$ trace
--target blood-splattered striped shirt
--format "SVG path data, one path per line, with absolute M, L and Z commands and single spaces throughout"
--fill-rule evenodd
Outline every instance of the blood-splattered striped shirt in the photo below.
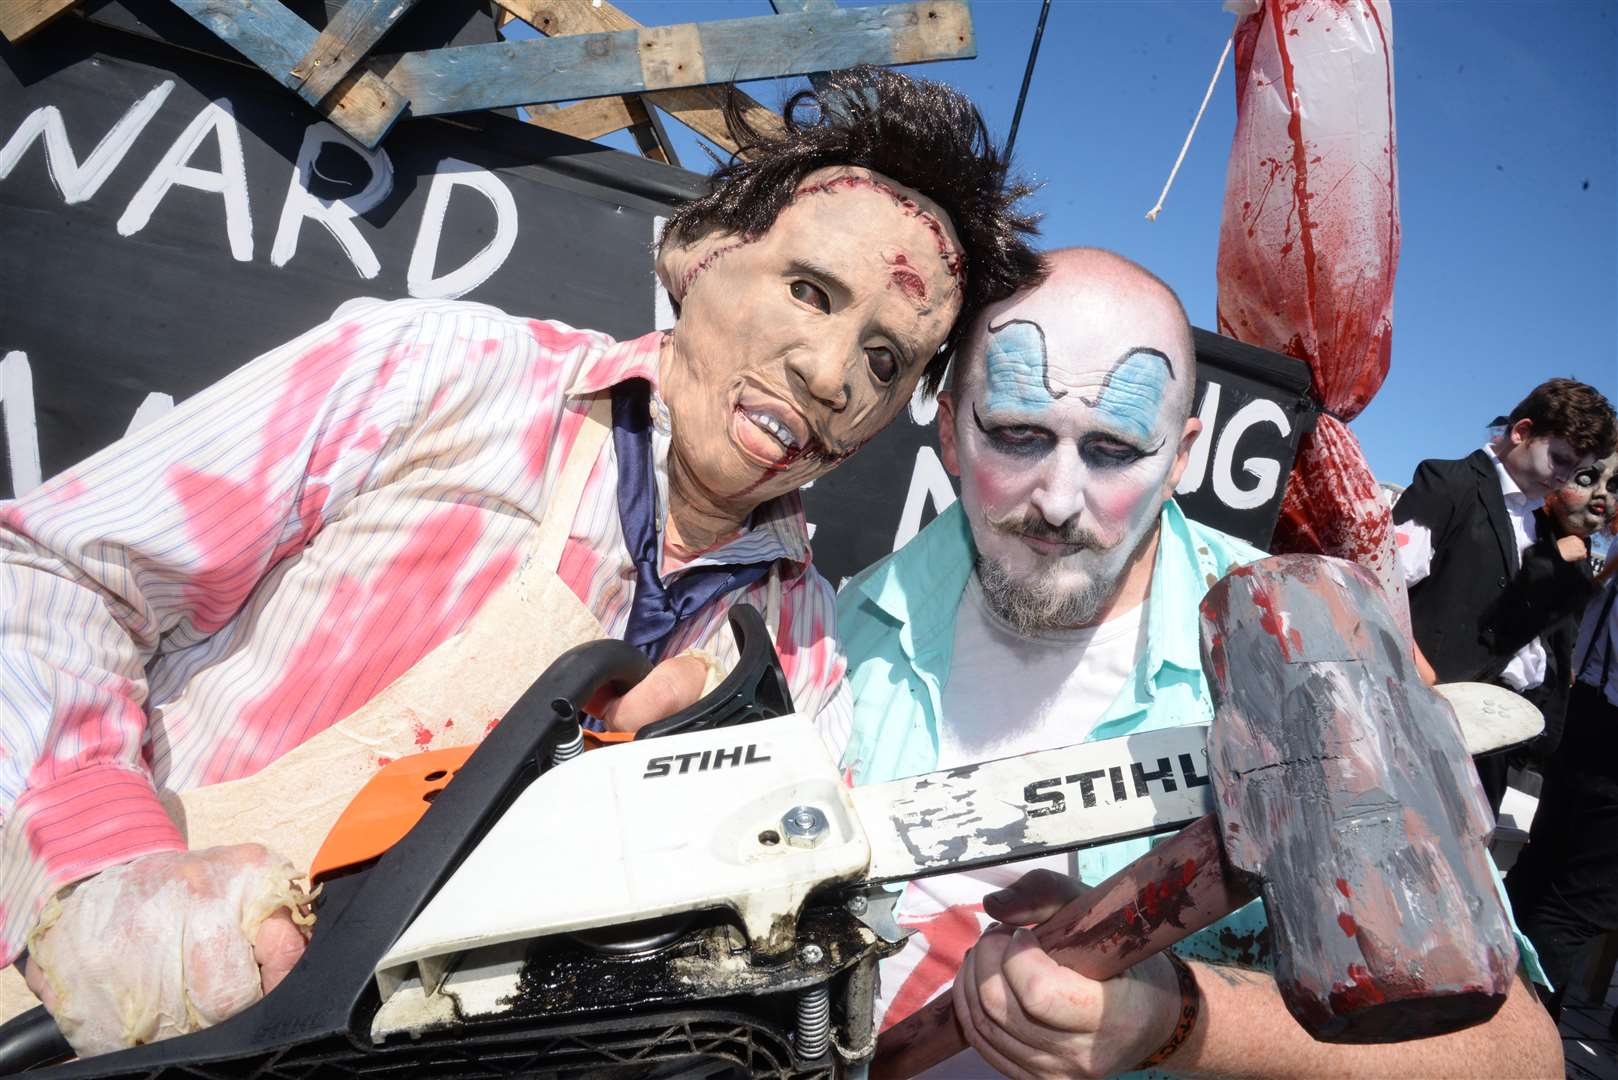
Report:
M 656 393 L 660 335 L 625 341 L 464 303 L 404 301 L 354 309 L 248 364 L 153 424 L 0 509 L 0 884 L 0 962 L 17 955 L 46 897 L 68 883 L 143 854 L 185 847 L 156 795 L 247 776 L 358 707 L 461 626 L 512 571 L 547 511 L 552 486 L 594 395 L 632 377 L 653 383 L 653 446 L 661 512 L 666 513 L 668 415 Z M 690 564 L 776 560 L 764 581 L 715 603 L 676 632 L 668 654 L 703 646 L 731 665 L 737 656 L 724 613 L 739 598 L 775 616 L 776 644 L 799 710 L 845 709 L 830 587 L 810 566 L 806 523 L 796 495 L 760 506 L 744 534 Z M 574 513 L 559 573 L 611 635 L 623 632 L 636 578 L 619 529 L 614 447 L 607 441 Z

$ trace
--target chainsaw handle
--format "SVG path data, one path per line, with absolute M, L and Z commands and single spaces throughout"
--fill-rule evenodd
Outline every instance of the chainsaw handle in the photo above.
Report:
M 635 737 L 640 739 L 709 730 L 786 715 L 793 711 L 790 689 L 762 616 L 757 609 L 747 603 L 736 603 L 729 610 L 729 626 L 737 642 L 739 658 L 733 669 L 712 692 L 686 709 L 642 727 Z
M 14 1016 L 0 1025 L 0 1076 L 10 1076 L 28 1069 L 67 1060 L 73 1056 L 73 1052 L 48 1011 L 41 1005 Z

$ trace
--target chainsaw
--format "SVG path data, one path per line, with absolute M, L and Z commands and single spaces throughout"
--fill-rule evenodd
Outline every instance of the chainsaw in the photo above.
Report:
M 871 1060 L 878 962 L 904 945 L 892 911 L 902 882 L 1174 830 L 1210 811 L 1204 725 L 1158 730 L 850 789 L 809 717 L 796 713 L 759 613 L 740 604 L 730 613 L 741 656 L 735 670 L 703 701 L 618 743 L 584 730 L 584 704 L 605 687 L 621 692 L 650 670 L 639 651 L 615 640 L 581 645 L 558 658 L 477 747 L 401 758 L 376 775 L 331 832 L 310 874 L 318 884 L 315 929 L 302 960 L 272 993 L 234 1018 L 194 1034 L 43 1069 L 39 1077 L 751 1076 L 789 1080 L 850 1075 Z M 69 1051 L 42 1008 L 0 1025 L 0 1073 L 58 1060 Z M 1489 747 L 1528 738 L 1519 697 L 1491 699 Z

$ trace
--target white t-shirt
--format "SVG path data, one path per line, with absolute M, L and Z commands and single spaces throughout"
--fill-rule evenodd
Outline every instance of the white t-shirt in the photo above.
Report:
M 988 609 L 975 573 L 959 606 L 949 680 L 943 691 L 939 770 L 1083 742 L 1121 691 L 1143 649 L 1141 606 L 1094 627 L 1029 638 L 1015 632 Z M 949 987 L 964 955 L 991 920 L 982 913 L 982 896 L 1013 883 L 1026 871 L 1041 866 L 1073 874 L 1074 855 L 1068 854 L 917 880 L 907 886 L 895 912 L 899 923 L 914 932 L 901 953 L 881 963 L 877 1018 L 879 1030 L 914 1011 Z M 979 1055 L 969 1050 L 921 1075 L 930 1079 L 998 1076 Z

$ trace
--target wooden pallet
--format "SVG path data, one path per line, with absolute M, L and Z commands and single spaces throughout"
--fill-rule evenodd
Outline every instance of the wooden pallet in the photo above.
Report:
M 438 115 L 521 106 L 532 123 L 590 139 L 628 128 L 645 154 L 671 163 L 676 160 L 658 117 L 659 108 L 734 153 L 723 112 L 734 82 L 818 73 L 857 64 L 903 64 L 974 57 L 976 46 L 967 0 L 905 0 L 876 7 L 842 9 L 832 0 L 773 0 L 775 15 L 655 27 L 643 26 L 604 0 L 497 0 L 502 20 L 521 19 L 541 37 L 377 55 L 373 48 L 417 0 L 347 0 L 318 31 L 279 1 L 169 0 L 367 149 L 377 147 L 400 117 Z M 0 33 L 12 42 L 22 41 L 74 6 L 79 0 L 8 0 L 0 6 Z M 780 118 L 743 94 L 736 99 L 753 126 L 768 131 Z

